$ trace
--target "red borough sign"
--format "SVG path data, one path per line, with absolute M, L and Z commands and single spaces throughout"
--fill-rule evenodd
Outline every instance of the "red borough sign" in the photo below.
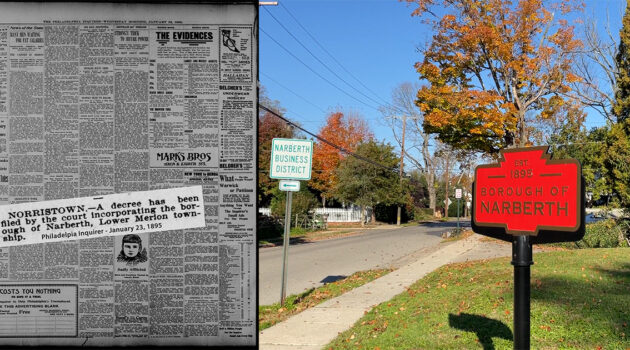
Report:
M 543 243 L 580 240 L 584 233 L 584 192 L 580 162 L 575 159 L 552 160 L 547 146 L 502 150 L 499 162 L 495 164 L 480 165 L 476 168 L 473 195 L 472 227 L 475 232 L 510 241 L 517 235 L 530 235 L 533 243 Z

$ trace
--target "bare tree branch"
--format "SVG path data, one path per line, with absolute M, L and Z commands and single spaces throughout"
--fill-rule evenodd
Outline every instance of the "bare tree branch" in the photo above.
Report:
M 614 122 L 615 117 L 611 112 L 617 90 L 617 83 L 618 69 L 615 58 L 618 52 L 618 44 L 610 29 L 610 24 L 607 19 L 605 26 L 607 36 L 604 40 L 598 33 L 598 26 L 596 22 L 592 20 L 588 20 L 584 27 L 584 50 L 579 52 L 580 59 L 574 67 L 576 74 L 582 78 L 582 81 L 572 84 L 572 91 L 563 95 L 580 103 L 584 106 L 589 107 L 596 111 L 610 121 Z
M 415 104 L 417 92 L 420 88 L 418 83 L 413 84 L 407 82 L 399 85 L 392 90 L 392 103 L 386 106 L 382 106 L 380 109 L 382 113 L 386 118 L 397 143 L 402 147 L 402 122 L 405 121 L 409 127 L 406 128 L 404 158 L 408 160 L 419 170 L 423 172 L 426 176 L 429 193 L 429 197 L 430 207 L 435 210 L 436 193 L 434 186 L 436 168 L 434 159 L 429 150 L 430 141 L 433 139 L 431 135 L 425 133 L 422 126 L 423 122 L 423 117 L 420 110 Z M 411 152 L 415 150 L 418 152 Z

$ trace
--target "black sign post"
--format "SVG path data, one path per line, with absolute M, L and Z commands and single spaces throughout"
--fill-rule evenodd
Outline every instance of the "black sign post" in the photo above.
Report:
M 511 263 L 514 267 L 514 317 L 513 321 L 514 337 L 514 349 L 530 349 L 530 276 L 531 274 L 530 267 L 533 263 L 532 246 L 530 242 L 529 236 L 521 235 L 523 236 L 515 236 L 512 245 L 512 261 Z

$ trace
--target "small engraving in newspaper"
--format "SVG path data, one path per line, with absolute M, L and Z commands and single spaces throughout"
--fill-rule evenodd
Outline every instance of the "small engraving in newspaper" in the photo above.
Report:
M 202 186 L 188 187 L 106 195 L 98 197 L 88 197 L 8 205 L 0 207 L 0 247 L 63 241 L 99 237 L 173 230 L 205 227 L 205 220 Z

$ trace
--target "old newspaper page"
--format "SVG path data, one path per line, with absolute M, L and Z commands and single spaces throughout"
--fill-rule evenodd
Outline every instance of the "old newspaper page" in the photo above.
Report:
M 250 4 L 144 4 L 75 2 L 71 3 L 0 3 L 0 205 L 33 204 L 26 210 L 0 223 L 0 345 L 16 344 L 29 345 L 256 345 L 256 247 L 255 242 L 257 63 L 257 6 Z M 75 225 L 66 220 L 93 221 L 106 226 L 124 219 L 122 211 L 135 220 L 134 225 L 122 225 L 113 236 L 77 239 L 70 235 L 57 242 L 18 245 L 4 244 L 37 232 L 36 224 L 22 231 L 16 219 L 42 220 L 43 225 L 51 223 L 37 202 L 88 197 L 106 201 L 107 205 L 86 205 L 99 215 L 90 220 L 59 214 L 59 230 Z M 167 226 L 168 214 L 178 218 L 195 205 L 201 205 L 202 226 Z M 201 196 L 172 193 L 170 204 L 152 195 L 153 190 L 185 188 L 199 185 Z M 106 196 L 131 192 L 132 200 L 120 201 Z

